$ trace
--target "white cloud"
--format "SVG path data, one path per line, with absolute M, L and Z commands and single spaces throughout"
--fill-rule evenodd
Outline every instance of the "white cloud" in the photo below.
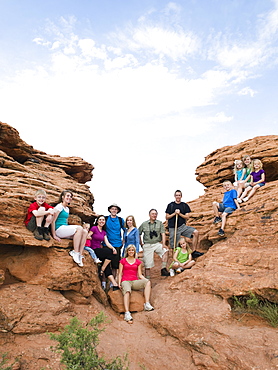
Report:
M 254 90 L 249 87 L 246 87 L 242 89 L 238 92 L 238 95 L 251 95 L 249 96 L 254 97 L 257 92 L 257 91 Z

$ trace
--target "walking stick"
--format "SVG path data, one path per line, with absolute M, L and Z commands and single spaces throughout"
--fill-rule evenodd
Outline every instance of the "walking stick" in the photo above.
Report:
M 174 237 L 174 247 L 173 251 L 175 254 L 176 246 L 176 240 L 177 232 L 177 228 L 178 214 L 174 215 L 176 216 L 175 222 Z

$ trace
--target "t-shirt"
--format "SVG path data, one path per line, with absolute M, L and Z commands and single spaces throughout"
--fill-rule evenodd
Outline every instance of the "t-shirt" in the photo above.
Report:
M 50 208 L 54 208 L 52 206 L 44 202 L 42 205 L 38 205 L 38 203 L 36 202 L 34 202 L 29 206 L 25 220 L 25 225 L 27 225 L 31 219 L 33 215 L 33 211 L 36 210 L 37 210 L 41 207 L 44 207 L 46 211 L 47 210 Z
M 231 189 L 233 190 L 227 191 L 224 194 L 223 200 L 223 204 L 225 207 L 225 208 L 229 207 L 235 209 L 237 208 L 236 203 L 235 205 L 234 199 L 237 199 L 237 191 L 235 189 Z
M 68 225 L 69 209 L 68 207 L 65 207 L 60 203 L 55 206 L 55 209 L 59 211 L 59 213 L 55 222 L 55 230 L 57 230 L 60 226 L 67 225 Z
M 138 268 L 141 263 L 142 263 L 139 259 L 135 259 L 135 263 L 131 264 L 126 260 L 126 258 L 124 258 L 120 260 L 120 262 L 123 266 L 123 270 L 122 277 L 121 281 L 126 281 L 139 280 L 138 277 Z
M 101 232 L 97 226 L 94 226 L 89 230 L 93 232 L 92 236 L 90 237 L 92 238 L 91 240 L 90 247 L 93 249 L 101 248 L 102 246 L 101 244 L 104 240 L 105 235 L 106 237 L 106 233 L 103 229 Z
M 115 248 L 118 247 L 118 248 L 122 246 L 122 233 L 121 233 L 123 222 L 122 218 L 118 217 L 118 216 L 114 218 L 109 215 L 106 220 L 106 231 L 108 240 Z
M 181 247 L 179 247 L 177 248 L 178 254 L 177 258 L 180 263 L 183 263 L 187 261 L 189 257 L 189 253 L 188 252 L 184 253 L 183 252 Z
M 261 169 L 257 172 L 251 172 L 251 176 L 253 177 L 253 182 L 257 182 L 261 180 L 262 178 L 262 174 L 266 172 L 262 169 Z
M 171 214 L 174 213 L 175 210 L 178 209 L 180 210 L 182 214 L 190 213 L 191 211 L 191 210 L 188 204 L 183 202 L 179 203 L 177 203 L 173 201 L 174 202 L 169 203 L 166 209 L 165 213 Z M 172 218 L 168 220 L 168 227 L 170 228 L 174 228 L 175 226 L 175 221 L 176 217 L 174 215 Z M 179 216 L 178 215 L 177 227 L 181 226 L 182 224 L 186 224 L 186 220 Z

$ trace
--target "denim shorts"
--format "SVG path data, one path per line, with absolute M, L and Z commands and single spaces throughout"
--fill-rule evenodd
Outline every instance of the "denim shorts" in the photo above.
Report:
M 234 208 L 230 207 L 225 207 L 223 203 L 219 203 L 219 208 L 218 206 L 219 212 L 224 213 L 222 212 L 229 214 L 233 213 L 235 210 Z
M 259 183 L 255 185 L 248 185 L 251 187 L 257 186 L 257 185 L 261 187 L 265 185 L 265 183 Z

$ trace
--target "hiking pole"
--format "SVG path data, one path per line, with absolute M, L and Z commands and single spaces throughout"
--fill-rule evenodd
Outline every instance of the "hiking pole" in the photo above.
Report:
M 173 251 L 175 254 L 176 246 L 176 240 L 177 232 L 177 228 L 178 214 L 174 215 L 176 216 L 175 221 L 174 237 L 174 247 Z

